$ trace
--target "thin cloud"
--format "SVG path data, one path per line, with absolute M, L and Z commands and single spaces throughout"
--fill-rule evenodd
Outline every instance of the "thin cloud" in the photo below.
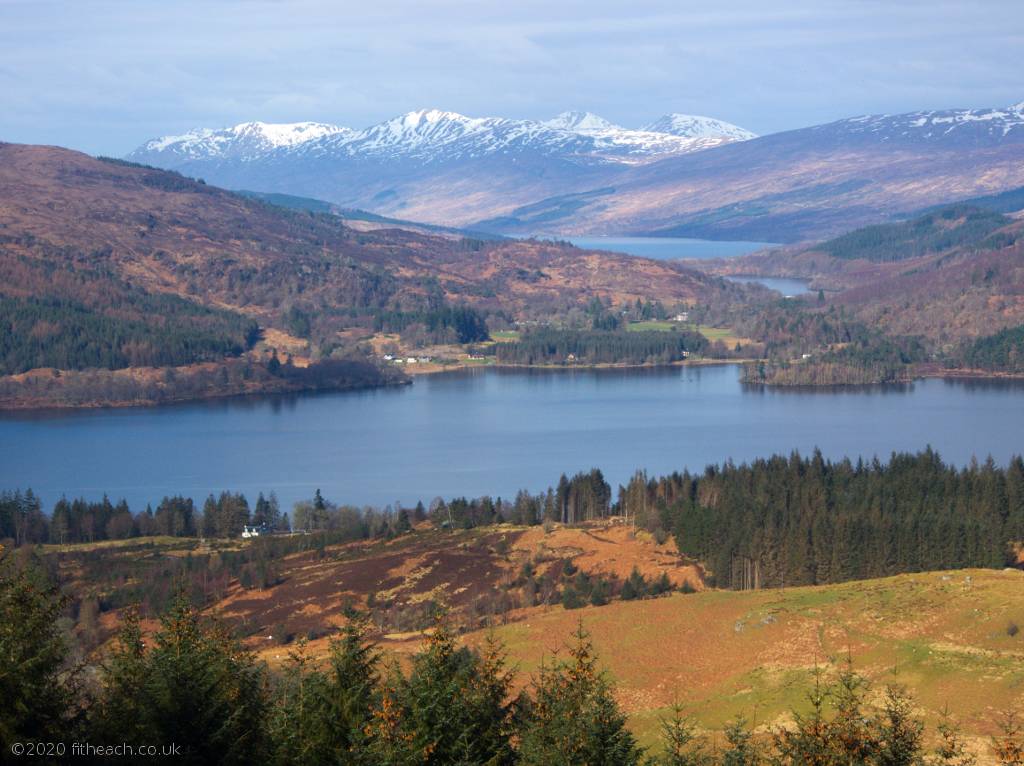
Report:
M 201 125 L 226 125 L 250 119 L 288 121 L 311 119 L 361 127 L 425 104 L 477 115 L 547 117 L 567 108 L 587 109 L 626 125 L 641 125 L 668 111 L 689 111 L 717 116 L 763 133 L 864 113 L 1009 104 L 1023 99 L 1018 55 L 1024 41 L 1024 9 L 1017 0 L 994 0 L 973 6 L 959 2 L 884 2 L 799 0 L 778 5 L 752 1 L 707 3 L 525 0 L 515 3 L 442 0 L 361 4 L 306 0 L 178 0 L 174 3 L 126 0 L 71 3 L 42 0 L 0 0 L 0 139 L 58 143 L 95 152 L 121 155 L 151 136 Z

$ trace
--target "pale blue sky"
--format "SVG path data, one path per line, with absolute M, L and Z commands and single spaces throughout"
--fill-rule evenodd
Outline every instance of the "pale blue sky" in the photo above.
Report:
M 705 2 L 593 0 L 422 0 L 418 2 L 291 0 L 0 0 L 0 140 L 60 144 L 96 153 L 123 155 L 147 138 L 199 126 L 218 127 L 252 119 L 271 121 L 319 120 L 360 128 L 414 108 L 435 107 L 476 115 L 545 118 L 565 109 L 587 109 L 626 126 L 640 126 L 669 111 L 710 114 L 763 134 L 858 114 L 952 107 L 1000 106 L 1024 100 L 1024 4 L 1021 0 L 831 1 L 709 0 Z

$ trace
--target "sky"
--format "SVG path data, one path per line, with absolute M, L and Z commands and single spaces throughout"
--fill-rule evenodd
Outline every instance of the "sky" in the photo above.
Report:
M 591 111 L 624 126 L 639 127 L 670 111 L 715 116 L 762 134 L 868 113 L 893 113 L 942 108 L 1001 106 L 1024 101 L 1024 3 L 1019 0 L 853 0 L 846 2 L 823 0 L 629 0 L 417 0 L 0 0 L 0 141 L 59 144 L 97 154 L 124 155 L 149 138 L 201 126 L 222 127 L 250 120 L 281 122 L 312 120 L 362 128 L 416 108 L 440 108 L 470 115 L 544 119 L 568 109 Z

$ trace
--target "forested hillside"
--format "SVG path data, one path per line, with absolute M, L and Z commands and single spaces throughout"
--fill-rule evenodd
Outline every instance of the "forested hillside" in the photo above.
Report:
M 681 550 L 707 563 L 718 585 L 733 588 L 769 587 L 837 582 L 911 572 L 960 567 L 1002 567 L 1016 562 L 1024 536 L 1024 461 L 1015 457 L 1005 469 L 990 462 L 959 469 L 947 465 L 930 449 L 916 455 L 894 454 L 886 464 L 825 460 L 818 452 L 810 457 L 778 456 L 744 465 L 711 466 L 703 474 L 681 474 L 650 480 L 640 474 L 626 487 L 620 499 L 621 511 L 649 528 L 673 531 Z
M 1017 326 L 978 339 L 967 346 L 962 355 L 963 364 L 970 368 L 996 372 L 1024 373 L 1024 326 Z
M 290 210 L 220 190 L 172 173 L 116 161 L 102 161 L 62 149 L 1 144 L 0 151 L 0 209 L 4 218 L 3 260 L 24 257 L 54 263 L 58 256 L 73 273 L 87 266 L 106 269 L 124 281 L 149 292 L 172 293 L 204 304 L 232 307 L 264 323 L 276 323 L 293 306 L 322 317 L 323 331 L 344 326 L 380 310 L 428 310 L 444 302 L 519 312 L 528 304 L 534 309 L 570 305 L 599 296 L 684 301 L 743 292 L 675 265 L 607 253 L 584 252 L 568 245 L 531 241 L 490 242 L 425 235 L 393 229 L 358 233 L 330 214 Z M 18 282 L 5 286 L 7 293 L 19 290 Z
M 486 316 L 496 314 L 506 323 L 519 316 L 540 317 L 563 314 L 596 298 L 619 303 L 660 300 L 674 306 L 702 300 L 731 302 L 744 296 L 745 290 L 673 264 L 576 249 L 570 245 L 537 241 L 489 241 L 395 229 L 357 231 L 329 212 L 288 209 L 221 190 L 177 174 L 117 160 L 101 160 L 58 148 L 0 144 L 0 325 L 7 329 L 0 339 L 0 406 L 78 406 L 82 404 L 152 402 L 265 390 L 293 390 L 308 384 L 346 386 L 373 384 L 357 342 L 376 331 L 397 332 L 415 324 L 417 337 L 432 342 L 468 343 L 487 339 Z M 305 373 L 296 371 L 328 359 L 363 364 L 346 372 L 337 365 Z M 263 330 L 283 330 L 291 339 L 275 336 L 254 350 Z M 76 373 L 58 379 L 39 375 L 41 368 Z M 282 365 L 298 348 L 305 358 L 293 368 Z M 276 349 L 282 372 L 267 370 Z M 133 371 L 96 377 L 95 370 Z M 222 365 L 208 376 L 207 364 Z
M 206 308 L 172 295 L 148 295 L 139 291 L 131 291 L 121 299 L 111 290 L 102 304 L 91 307 L 75 300 L 50 295 L 20 299 L 0 295 L 0 325 L 7 330 L 0 337 L 0 375 L 9 375 L 44 367 L 72 370 L 91 368 L 159 367 L 184 365 L 239 355 L 256 343 L 259 332 L 256 322 L 235 313 Z
M 993 232 L 1011 223 L 1011 219 L 996 212 L 967 205 L 958 205 L 943 208 L 906 222 L 865 227 L 814 246 L 814 249 L 842 259 L 863 259 L 876 262 L 899 261 L 965 246 L 983 249 L 991 249 L 1006 244 L 1001 238 L 987 239 Z
M 499 344 L 494 347 L 497 361 L 503 364 L 538 365 L 593 364 L 666 364 L 684 359 L 690 354 L 699 354 L 709 347 L 708 340 L 697 332 L 667 331 L 616 332 L 610 331 L 540 329 L 526 333 L 517 341 Z
M 1014 329 L 1024 325 L 1024 222 L 981 207 L 962 204 L 941 207 L 907 221 L 867 227 L 817 245 L 773 249 L 757 254 L 695 265 L 717 274 L 748 274 L 807 279 L 812 293 L 762 310 L 752 307 L 714 312 L 713 321 L 734 326 L 741 335 L 766 343 L 766 364 L 748 369 L 747 379 L 772 384 L 810 384 L 873 383 L 909 379 L 919 374 L 968 369 L 978 373 L 1019 373 L 1020 344 Z

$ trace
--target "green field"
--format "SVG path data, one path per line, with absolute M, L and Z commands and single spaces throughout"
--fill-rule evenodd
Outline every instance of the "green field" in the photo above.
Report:
M 497 342 L 511 342 L 519 340 L 520 336 L 520 332 L 515 330 L 505 330 L 501 331 L 494 331 L 490 333 L 492 339 Z
M 627 331 L 637 332 L 646 331 L 671 331 L 675 329 L 676 323 L 664 320 L 648 320 L 646 321 L 634 322 L 630 323 L 626 326 Z
M 718 733 L 737 714 L 756 720 L 757 726 L 783 726 L 793 708 L 805 711 L 816 668 L 832 679 L 850 658 L 854 670 L 871 679 L 874 700 L 888 683 L 907 686 L 932 733 L 945 705 L 979 753 L 986 753 L 999 713 L 1024 704 L 1024 636 L 1012 628 L 1024 622 L 1024 573 L 1016 570 L 966 570 L 917 574 L 827 586 L 739 592 L 714 591 L 643 601 L 623 602 L 571 611 L 555 608 L 496 630 L 523 674 L 534 673 L 580 622 L 591 634 L 602 663 L 618 685 L 618 694 L 641 741 L 654 743 L 661 718 L 676 699 L 708 729 Z M 468 636 L 470 644 L 480 640 L 482 633 Z

